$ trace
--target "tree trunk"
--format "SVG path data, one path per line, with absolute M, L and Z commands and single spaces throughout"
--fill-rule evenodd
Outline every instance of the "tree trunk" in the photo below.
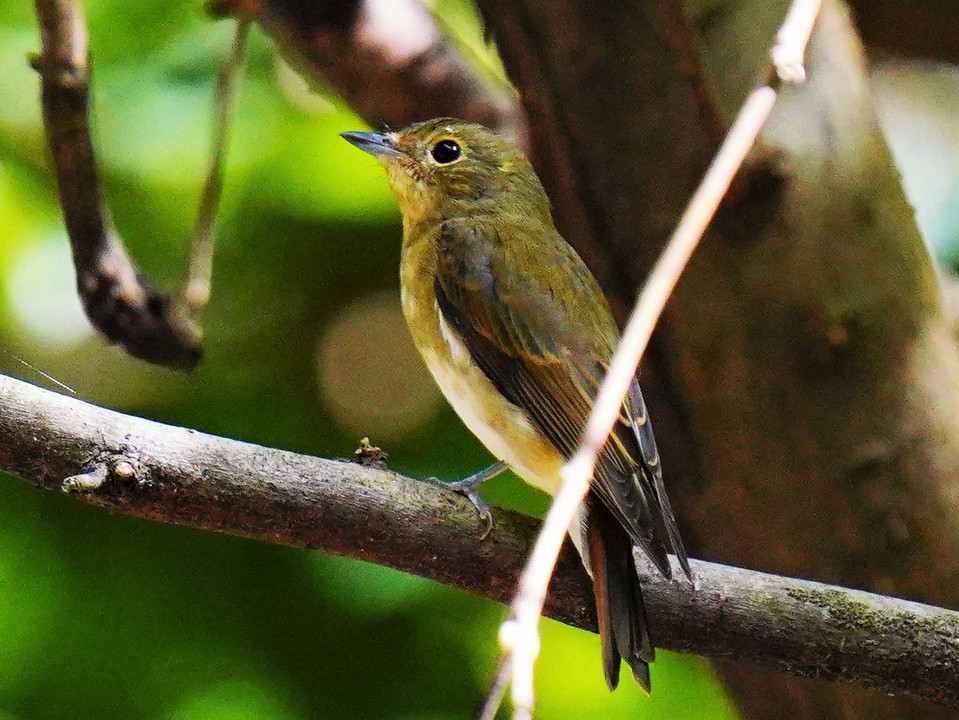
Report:
M 862 50 L 844 5 L 827 0 L 809 50 L 806 85 L 785 89 L 746 176 L 740 179 L 670 303 L 650 361 L 649 395 L 671 491 L 688 544 L 696 555 L 744 566 L 900 595 L 947 606 L 959 605 L 959 524 L 953 479 L 959 470 L 957 353 L 943 312 L 935 269 L 922 243 L 868 96 Z M 629 303 L 716 143 L 714 106 L 727 119 L 768 64 L 768 50 L 786 3 L 728 2 L 698 20 L 703 73 L 690 49 L 695 38 L 676 9 L 664 2 L 608 3 L 483 0 L 487 21 L 495 28 L 508 69 L 527 103 L 534 157 L 554 200 L 561 228 L 591 263 L 619 309 Z M 745 666 L 723 668 L 748 718 L 791 718 L 946 717 L 955 713 L 822 682 L 800 681 Z

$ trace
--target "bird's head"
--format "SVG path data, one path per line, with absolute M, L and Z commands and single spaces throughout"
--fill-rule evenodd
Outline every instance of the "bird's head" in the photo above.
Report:
M 550 208 L 545 193 L 526 156 L 509 140 L 478 124 L 449 118 L 440 118 L 411 125 L 399 130 L 384 133 L 350 132 L 341 134 L 345 139 L 383 162 L 404 217 L 413 221 L 427 217 L 450 218 L 474 212 L 505 210 L 504 203 L 509 203 L 508 208 L 524 213 Z

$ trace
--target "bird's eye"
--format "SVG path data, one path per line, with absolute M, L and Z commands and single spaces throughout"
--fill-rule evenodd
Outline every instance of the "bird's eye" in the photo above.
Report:
M 434 160 L 439 164 L 449 164 L 460 158 L 462 152 L 458 143 L 450 139 L 443 139 L 434 144 L 430 152 Z

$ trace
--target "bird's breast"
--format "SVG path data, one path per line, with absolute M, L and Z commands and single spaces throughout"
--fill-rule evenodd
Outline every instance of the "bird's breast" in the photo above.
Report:
M 426 260 L 405 248 L 401 273 L 401 299 L 404 313 L 416 346 L 445 397 L 464 423 L 495 457 L 504 461 L 524 480 L 550 494 L 555 494 L 559 484 L 559 471 L 564 459 L 533 425 L 524 411 L 503 396 L 475 363 L 467 346 L 445 320 L 437 304 L 433 283 L 435 275 Z

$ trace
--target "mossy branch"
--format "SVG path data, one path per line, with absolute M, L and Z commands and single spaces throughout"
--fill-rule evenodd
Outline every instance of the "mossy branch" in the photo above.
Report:
M 422 576 L 500 601 L 508 600 L 535 533 L 537 521 L 515 513 L 494 509 L 495 529 L 485 541 L 471 505 L 464 499 L 439 487 L 359 464 L 311 457 L 226 439 L 117 413 L 0 375 L 0 468 L 36 485 L 132 515 L 261 539 L 269 542 L 348 555 Z M 693 563 L 697 584 L 665 581 L 641 568 L 654 639 L 659 647 L 774 667 L 791 674 L 848 681 L 895 694 L 908 694 L 959 708 L 959 613 L 887 597 L 702 562 Z M 591 586 L 572 548 L 566 547 L 552 586 L 546 614 L 575 627 L 595 630 Z

